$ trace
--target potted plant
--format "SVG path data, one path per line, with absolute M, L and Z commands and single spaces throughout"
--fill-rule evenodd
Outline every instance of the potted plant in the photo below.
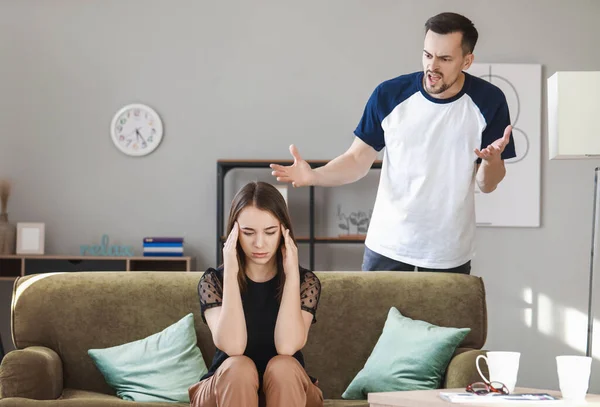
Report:
M 360 238 L 366 235 L 370 221 L 371 210 L 368 215 L 366 212 L 362 211 L 353 212 L 348 215 L 344 214 L 341 210 L 341 206 L 338 204 L 338 216 L 339 222 L 338 226 L 343 230 L 347 232 L 338 236 L 345 238 Z M 354 231 L 357 233 L 350 233 Z

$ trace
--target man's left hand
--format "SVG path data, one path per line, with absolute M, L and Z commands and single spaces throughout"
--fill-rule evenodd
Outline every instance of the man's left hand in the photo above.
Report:
M 496 140 L 491 144 L 487 147 L 482 150 L 476 149 L 474 151 L 477 156 L 482 159 L 488 161 L 496 161 L 501 159 L 501 154 L 510 140 L 510 136 L 512 131 L 512 126 L 508 125 L 505 130 L 503 137 Z

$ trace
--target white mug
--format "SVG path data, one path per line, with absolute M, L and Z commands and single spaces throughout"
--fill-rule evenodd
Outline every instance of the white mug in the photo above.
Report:
M 556 357 L 557 365 L 557 370 L 562 398 L 568 400 L 580 401 L 584 400 L 588 390 L 591 368 L 592 357 L 582 356 L 572 356 L 565 355 Z
M 476 359 L 476 367 L 479 374 L 484 381 L 488 384 L 492 382 L 500 382 L 504 384 L 510 393 L 514 392 L 517 380 L 518 372 L 519 368 L 520 352 L 491 351 L 486 353 L 486 356 L 482 355 L 478 355 Z M 479 362 L 480 359 L 484 359 L 488 365 L 489 375 L 489 379 L 484 376 L 480 369 Z

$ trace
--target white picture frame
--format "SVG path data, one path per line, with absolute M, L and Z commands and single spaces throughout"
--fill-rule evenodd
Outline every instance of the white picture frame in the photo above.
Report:
M 34 254 L 43 255 L 45 247 L 45 223 L 18 222 L 17 225 L 17 231 L 16 254 Z

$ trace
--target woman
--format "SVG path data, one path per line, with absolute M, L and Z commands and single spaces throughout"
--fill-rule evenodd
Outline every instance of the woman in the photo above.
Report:
M 189 389 L 192 407 L 223 407 L 258 406 L 277 407 L 323 407 L 323 397 L 315 379 L 310 377 L 304 369 L 304 360 L 301 351 L 306 342 L 311 324 L 316 322 L 316 312 L 320 296 L 320 282 L 313 272 L 299 267 L 297 249 L 285 200 L 276 188 L 267 183 L 253 182 L 244 186 L 233 199 L 227 227 L 228 236 L 223 249 L 223 265 L 217 269 L 210 268 L 203 274 L 198 287 L 202 317 L 209 327 L 217 350 L 208 373 Z

